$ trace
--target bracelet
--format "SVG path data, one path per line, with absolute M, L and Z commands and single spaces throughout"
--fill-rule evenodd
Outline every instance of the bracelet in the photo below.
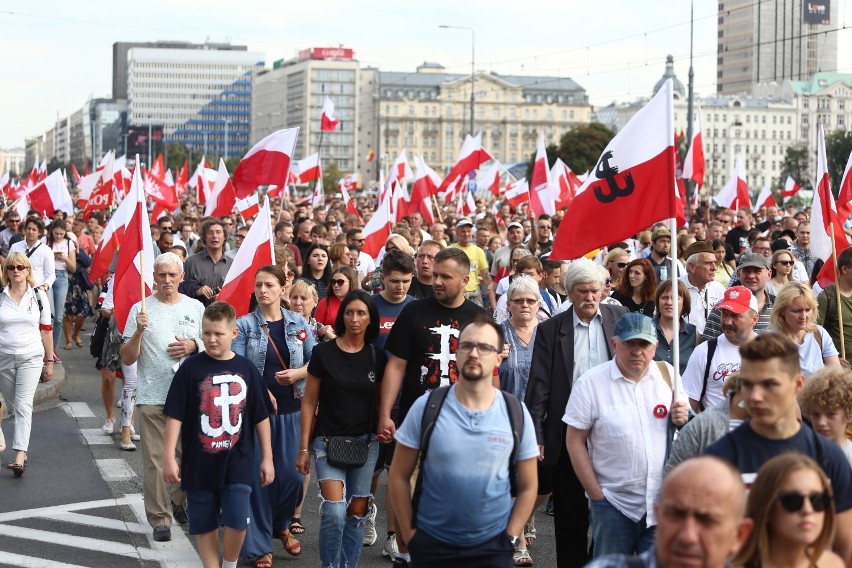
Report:
M 308 449 L 303 449 L 298 452 L 297 456 L 310 454 Z

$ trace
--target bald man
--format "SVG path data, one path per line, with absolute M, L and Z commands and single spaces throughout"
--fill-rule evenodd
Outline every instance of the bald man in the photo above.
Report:
M 701 568 L 724 568 L 729 560 L 742 546 L 753 526 L 751 519 L 744 518 L 746 501 L 745 490 L 739 471 L 723 460 L 710 456 L 701 456 L 681 462 L 665 478 L 658 501 L 655 505 L 657 524 L 654 547 L 638 557 L 643 567 L 674 568 L 692 567 Z M 587 565 L 587 568 L 622 568 L 630 565 L 626 555 L 610 555 L 598 559 Z

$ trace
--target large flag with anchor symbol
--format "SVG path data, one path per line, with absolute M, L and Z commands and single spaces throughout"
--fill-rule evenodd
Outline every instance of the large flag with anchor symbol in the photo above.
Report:
M 668 80 L 649 103 L 634 116 L 607 146 L 597 164 L 579 189 L 570 209 L 566 212 L 555 237 L 550 260 L 569 260 L 578 258 L 597 248 L 629 238 L 656 222 L 675 217 L 680 223 L 684 222 L 682 206 L 677 194 L 675 178 L 675 151 L 673 139 L 672 81 Z

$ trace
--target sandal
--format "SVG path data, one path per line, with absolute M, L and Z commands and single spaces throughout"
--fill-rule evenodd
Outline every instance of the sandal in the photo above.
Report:
M 526 543 L 528 547 L 534 544 L 536 540 L 537 536 L 537 532 L 535 527 L 533 523 L 528 523 L 525 527 L 524 536 Z
M 82 348 L 83 347 L 83 343 L 81 339 L 78 337 L 76 337 L 75 336 L 74 341 L 78 347 Z
M 255 568 L 272 568 L 273 564 L 273 553 L 268 553 L 261 556 L 254 560 L 254 564 Z
M 6 465 L 7 469 L 9 469 L 13 472 L 14 476 L 20 478 L 23 474 L 26 468 L 26 459 L 23 464 L 19 464 L 15 462 L 12 462 Z
M 302 551 L 302 545 L 288 530 L 280 532 L 276 535 L 278 539 L 280 539 L 285 549 L 291 556 L 298 557 Z
M 533 561 L 528 551 L 529 550 L 519 550 L 514 553 L 513 560 L 513 565 L 516 566 L 527 567 L 533 565 Z
M 301 521 L 300 517 L 293 517 L 289 526 L 289 530 L 291 534 L 298 535 L 305 534 L 306 530 Z
M 67 350 L 71 350 L 72 348 L 72 343 L 69 341 L 70 342 L 66 342 L 64 349 Z

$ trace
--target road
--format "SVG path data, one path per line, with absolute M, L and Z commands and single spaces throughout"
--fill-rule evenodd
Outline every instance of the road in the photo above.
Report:
M 142 508 L 142 472 L 139 452 L 124 452 L 118 446 L 118 434 L 108 437 L 100 430 L 106 415 L 100 396 L 100 378 L 86 347 L 61 352 L 67 379 L 61 398 L 36 408 L 27 469 L 23 477 L 17 480 L 5 469 L 0 472 L 0 567 L 13 566 L 62 568 L 79 567 L 180 567 L 201 566 L 192 539 L 182 530 L 173 530 L 173 540 L 167 543 L 154 542 Z M 302 536 L 303 551 L 299 559 L 289 556 L 278 542 L 273 558 L 275 567 L 319 565 L 317 538 L 319 526 L 319 506 L 318 487 L 314 481 L 308 493 L 302 517 L 307 532 Z M 359 565 L 366 568 L 390 568 L 391 562 L 381 554 L 386 532 L 384 516 L 385 477 L 377 498 L 379 510 L 377 525 L 379 539 L 373 547 L 364 547 Z M 539 512 L 537 516 L 539 543 L 530 549 L 536 566 L 555 566 L 552 519 Z M 7 450 L 1 457 L 4 464 L 10 459 L 11 451 Z M 6 427 L 7 441 L 11 446 L 10 428 Z

